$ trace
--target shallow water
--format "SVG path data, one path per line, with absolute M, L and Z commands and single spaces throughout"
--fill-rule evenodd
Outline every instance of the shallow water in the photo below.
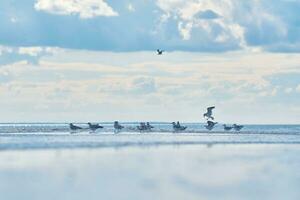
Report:
M 68 133 L 70 131 L 68 123 L 0 123 L 0 133 L 38 133 L 36 132 L 45 133 L 49 133 L 64 132 Z M 300 125 L 245 125 L 243 129 L 239 133 L 245 133 L 266 134 L 300 134 Z M 182 123 L 182 125 L 187 126 L 185 133 L 203 133 L 207 132 L 207 131 L 202 123 Z M 173 131 L 172 125 L 170 123 L 162 122 L 150 122 L 154 127 L 153 132 L 161 132 L 172 133 Z M 99 123 L 105 127 L 97 131 L 99 133 L 110 133 L 114 131 L 112 122 L 101 122 Z M 135 129 L 139 122 L 129 122 L 121 124 L 125 126 L 124 132 L 139 132 Z M 215 128 L 209 132 L 216 133 L 224 133 L 223 124 L 217 124 Z M 88 125 L 85 123 L 77 123 L 75 124 L 84 128 L 81 132 L 89 132 Z M 229 131 L 230 133 L 235 131 Z
M 91 132 L 87 129 L 80 132 L 70 132 L 67 124 L 0 124 L 0 199 L 11 200 L 49 200 L 56 199 L 61 200 L 92 199 L 119 199 L 123 200 L 144 199 L 174 200 L 181 199 L 229 200 L 250 199 L 276 200 L 283 199 L 300 199 L 300 192 L 299 188 L 300 180 L 300 139 L 299 126 L 283 125 L 248 125 L 240 132 L 224 132 L 219 125 L 213 132 L 206 131 L 200 124 L 187 124 L 190 128 L 182 133 L 173 133 L 170 124 L 154 124 L 155 128 L 151 133 L 140 133 L 134 130 L 136 123 L 126 124 L 126 130 L 114 135 L 111 123 L 107 123 L 102 131 Z
M 38 132 L 36 133 L 21 133 L 15 134 L 11 133 L 7 134 L 1 134 L 0 139 L 0 150 L 23 149 L 40 149 L 75 148 L 122 148 L 133 146 L 138 146 L 142 147 L 149 146 L 176 145 L 205 145 L 228 144 L 300 144 L 300 134 L 256 134 L 238 133 L 240 134 L 232 133 L 175 133 L 147 133 L 125 132 L 117 134 L 109 133 L 78 133 L 74 134 L 66 133 L 44 133 Z
M 300 193 L 299 187 L 300 181 L 300 146 L 293 144 L 288 145 L 284 144 L 221 144 L 212 146 L 202 145 L 191 145 L 143 146 L 120 148 L 72 149 L 56 149 L 19 151 L 21 150 L 7 151 L 0 151 L 0 189 L 1 199 L 9 200 L 14 199 L 46 200 L 59 199 L 69 200 L 84 199 L 120 199 L 124 200 L 141 199 L 167 199 L 189 199 L 193 200 L 206 199 L 231 199 L 262 199 L 266 200 L 293 199 L 300 199 Z

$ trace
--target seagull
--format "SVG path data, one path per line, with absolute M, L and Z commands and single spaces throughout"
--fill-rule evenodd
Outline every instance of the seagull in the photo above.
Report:
M 164 50 L 157 49 L 157 55 L 162 55 L 164 51 Z
M 145 123 L 143 122 L 142 121 L 138 127 L 137 125 L 137 128 L 140 132 L 148 130 L 147 129 L 147 127 Z
M 235 131 L 239 131 L 245 126 L 241 125 L 233 124 L 233 128 Z
M 101 126 L 98 124 L 92 124 L 89 122 L 88 124 L 90 129 L 94 131 L 100 128 L 103 128 L 103 126 Z
M 118 121 L 115 121 L 114 124 L 115 133 L 120 132 L 118 131 L 122 131 L 120 130 L 124 128 L 124 126 L 120 125 Z
M 225 131 L 229 131 L 234 127 L 230 126 L 227 126 L 225 123 L 223 126 Z
M 216 107 L 214 106 L 210 107 L 208 107 L 207 110 L 207 112 L 203 114 L 203 117 L 207 117 L 207 119 L 211 119 L 214 120 L 214 117 L 212 117 L 212 110 Z
M 207 121 L 207 125 L 205 125 L 206 129 L 211 130 L 212 130 L 217 123 L 218 122 L 214 122 L 209 120 Z
M 179 122 L 180 121 L 176 122 L 178 123 L 172 122 L 174 131 L 176 132 L 177 131 L 182 131 L 186 129 L 188 127 L 184 126 L 181 126 Z
M 77 126 L 72 123 L 69 124 L 70 129 L 74 131 L 74 130 L 78 130 L 83 128 L 78 126 Z
M 150 132 L 152 128 L 153 128 L 155 127 L 151 126 L 149 122 L 146 123 L 146 127 Z

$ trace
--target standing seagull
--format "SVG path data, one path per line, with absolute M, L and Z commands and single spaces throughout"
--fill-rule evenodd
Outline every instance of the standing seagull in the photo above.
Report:
M 121 129 L 125 128 L 123 127 L 125 126 L 120 125 L 118 121 L 115 121 L 114 124 L 115 133 L 117 133 L 121 131 Z
M 214 122 L 209 120 L 207 121 L 207 125 L 205 125 L 206 129 L 211 130 L 212 130 L 217 123 L 218 122 Z
M 93 131 L 94 131 L 100 128 L 103 128 L 103 126 L 101 126 L 98 124 L 92 124 L 89 122 L 88 124 L 90 129 Z
M 214 106 L 210 107 L 208 107 L 207 110 L 207 112 L 203 114 L 203 117 L 207 117 L 207 119 L 211 119 L 214 120 L 214 117 L 212 117 L 212 110 L 216 107 Z
M 164 50 L 157 49 L 157 55 L 162 55 L 164 51 Z
M 229 131 L 234 127 L 230 126 L 227 126 L 225 123 L 223 126 L 225 131 Z
M 78 126 L 77 126 L 72 123 L 70 123 L 69 126 L 72 131 L 78 130 L 83 128 Z
M 233 124 L 233 128 L 235 131 L 239 131 L 245 126 L 241 125 Z
M 141 122 L 139 126 L 137 126 L 137 129 L 141 132 L 146 131 L 147 130 L 147 126 L 146 126 L 145 122 Z
M 179 131 L 183 131 L 188 127 L 184 126 L 181 126 L 179 122 L 175 123 L 176 122 L 172 122 L 173 126 L 174 133 L 175 132 Z
M 152 128 L 155 128 L 151 125 L 150 124 L 148 121 L 146 124 L 146 126 L 149 131 L 151 131 Z

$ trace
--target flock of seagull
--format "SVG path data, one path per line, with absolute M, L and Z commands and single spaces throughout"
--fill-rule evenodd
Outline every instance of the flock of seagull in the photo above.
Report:
M 207 112 L 203 114 L 203 116 L 206 120 L 207 125 L 203 126 L 208 130 L 211 131 L 215 126 L 218 122 L 214 122 L 213 112 L 212 112 L 215 107 L 216 106 L 212 106 L 207 108 Z M 141 122 L 135 129 L 141 132 L 150 132 L 154 127 L 148 122 Z M 187 129 L 187 126 L 182 126 L 178 120 L 177 123 L 173 122 L 171 123 L 173 126 L 173 130 L 174 132 L 178 132 L 183 131 Z M 232 126 L 228 126 L 225 124 L 223 124 L 224 131 L 228 131 L 232 130 L 239 131 L 245 126 L 234 124 Z M 93 124 L 89 122 L 88 124 L 90 130 L 95 131 L 98 129 L 102 129 L 104 127 L 98 124 Z M 117 121 L 114 122 L 114 127 L 115 133 L 117 133 L 121 131 L 124 127 Z M 77 126 L 70 122 L 69 126 L 72 131 L 80 130 L 85 128 Z M 156 49 L 157 55 L 162 55 L 164 51 L 165 50 L 157 49 L 157 51 Z
M 207 112 L 203 114 L 203 116 L 206 120 L 207 123 L 204 127 L 209 131 L 213 129 L 217 123 L 217 122 L 214 121 L 213 113 L 212 112 L 214 108 L 215 110 L 215 106 L 213 106 L 207 108 Z M 136 126 L 135 130 L 142 132 L 151 132 L 154 127 L 148 122 L 142 122 L 137 126 Z M 183 131 L 187 129 L 187 126 L 182 126 L 178 120 L 175 124 L 175 122 L 170 123 L 173 125 L 173 131 L 175 132 L 179 132 Z M 223 124 L 224 130 L 228 131 L 232 130 L 239 131 L 245 126 L 234 124 L 232 126 L 228 126 L 225 124 Z M 114 132 L 117 133 L 121 131 L 125 127 L 121 125 L 118 121 L 114 121 Z M 93 124 L 89 122 L 88 125 L 90 130 L 95 131 L 99 129 L 105 128 L 104 127 L 98 124 Z M 70 123 L 69 126 L 72 131 L 75 131 L 80 130 L 85 128 L 72 124 L 74 123 Z

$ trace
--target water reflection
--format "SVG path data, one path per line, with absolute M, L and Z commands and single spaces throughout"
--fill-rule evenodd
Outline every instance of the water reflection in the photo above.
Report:
M 299 168 L 300 164 L 300 145 L 265 145 L 261 144 L 251 145 L 215 145 L 211 143 L 206 145 L 166 146 L 161 146 L 141 148 L 137 147 L 92 149 L 8 151 L 0 151 L 0 186 L 1 198 L 6 199 L 100 199 L 198 199 L 299 199 L 300 193 L 298 187 L 300 180 Z

